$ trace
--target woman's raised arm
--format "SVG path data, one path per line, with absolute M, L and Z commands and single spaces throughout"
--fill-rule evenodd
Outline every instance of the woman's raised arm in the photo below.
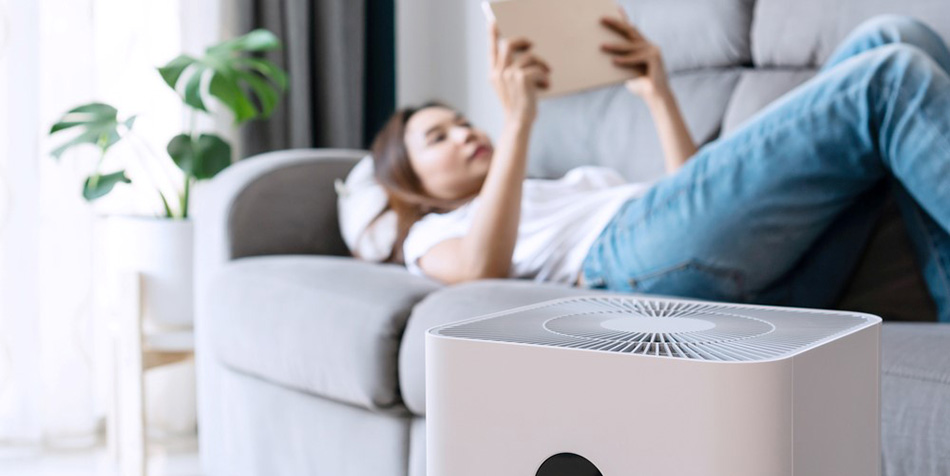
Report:
M 420 259 L 420 266 L 429 274 L 449 283 L 478 279 L 508 277 L 516 242 L 521 210 L 522 188 L 525 175 L 528 143 L 532 126 L 536 116 L 536 88 L 546 88 L 549 83 L 549 67 L 539 58 L 530 53 L 530 42 L 522 38 L 499 41 L 497 26 L 492 22 L 489 26 L 489 58 L 491 69 L 491 81 L 504 109 L 504 126 L 479 195 L 480 204 L 474 213 L 472 226 L 467 234 L 460 239 L 446 241 L 434 247 Z
M 683 118 L 667 79 L 659 47 L 647 40 L 627 19 L 621 7 L 621 19 L 606 17 L 601 20 L 603 24 L 617 33 L 621 38 L 620 42 L 602 45 L 602 50 L 612 55 L 614 63 L 621 67 L 633 69 L 641 73 L 638 77 L 628 80 L 625 84 L 628 90 L 642 98 L 648 106 L 656 126 L 664 153 L 667 171 L 672 173 L 678 169 L 696 153 L 697 149 Z

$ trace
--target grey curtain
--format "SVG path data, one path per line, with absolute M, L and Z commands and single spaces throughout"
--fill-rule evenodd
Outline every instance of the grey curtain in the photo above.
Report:
M 232 3 L 233 21 L 238 33 L 243 34 L 255 28 L 265 28 L 275 33 L 283 42 L 284 48 L 280 51 L 267 53 L 266 57 L 288 71 L 290 84 L 287 92 L 269 120 L 256 120 L 245 124 L 241 131 L 242 158 L 266 151 L 294 148 L 327 147 L 360 148 L 365 145 L 364 132 L 365 96 L 364 77 L 366 51 L 365 34 L 365 2 L 361 0 L 236 0 Z

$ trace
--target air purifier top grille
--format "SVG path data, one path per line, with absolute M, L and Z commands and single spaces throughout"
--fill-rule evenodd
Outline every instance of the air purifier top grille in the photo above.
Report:
M 628 296 L 588 296 L 559 299 L 513 309 L 431 329 L 430 333 L 446 337 L 514 343 L 711 361 L 759 361 L 779 358 L 881 321 L 878 317 L 857 313 L 702 302 Z

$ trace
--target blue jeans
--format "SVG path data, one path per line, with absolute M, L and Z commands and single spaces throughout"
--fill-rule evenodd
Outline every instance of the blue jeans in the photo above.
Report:
M 738 130 L 704 146 L 678 172 L 657 182 L 644 196 L 625 202 L 594 243 L 582 266 L 586 287 L 624 292 L 652 293 L 731 302 L 775 303 L 775 286 L 809 253 L 824 233 L 847 213 L 861 208 L 860 200 L 892 180 L 899 184 L 898 199 L 911 235 L 921 257 L 925 279 L 937 305 L 941 322 L 950 322 L 950 100 L 950 51 L 938 35 L 921 23 L 905 17 L 882 16 L 860 25 L 838 48 L 818 75 L 763 109 Z M 809 276 L 815 290 L 835 274 Z M 780 303 L 810 307 L 808 295 Z

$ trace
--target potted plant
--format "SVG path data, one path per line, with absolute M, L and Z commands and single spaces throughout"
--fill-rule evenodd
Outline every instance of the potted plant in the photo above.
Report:
M 266 118 L 271 115 L 288 83 L 286 72 L 274 64 L 252 54 L 282 48 L 279 39 L 267 30 L 257 29 L 248 34 L 210 46 L 200 58 L 182 54 L 157 69 L 165 83 L 178 94 L 192 117 L 188 130 L 170 139 L 165 149 L 167 156 L 127 156 L 125 160 L 171 160 L 183 173 L 183 183 L 174 197 L 155 187 L 165 214 L 159 217 L 129 216 L 106 216 L 105 233 L 110 259 L 123 268 L 132 268 L 145 274 L 143 313 L 147 322 L 159 325 L 189 327 L 192 322 L 192 262 L 193 228 L 189 215 L 190 192 L 195 182 L 210 179 L 232 163 L 232 149 L 229 143 L 216 134 L 197 131 L 196 118 L 200 113 L 209 113 L 208 104 L 215 100 L 232 112 L 234 127 L 256 118 Z M 76 147 L 92 145 L 98 149 L 99 158 L 94 169 L 82 186 L 82 195 L 89 203 L 107 195 L 119 184 L 132 184 L 124 168 L 106 172 L 99 169 L 111 147 L 128 136 L 140 141 L 133 131 L 135 116 L 120 118 L 117 108 L 100 102 L 93 102 L 70 109 L 51 128 L 49 134 L 58 136 L 67 130 L 76 134 L 50 153 L 57 160 Z

